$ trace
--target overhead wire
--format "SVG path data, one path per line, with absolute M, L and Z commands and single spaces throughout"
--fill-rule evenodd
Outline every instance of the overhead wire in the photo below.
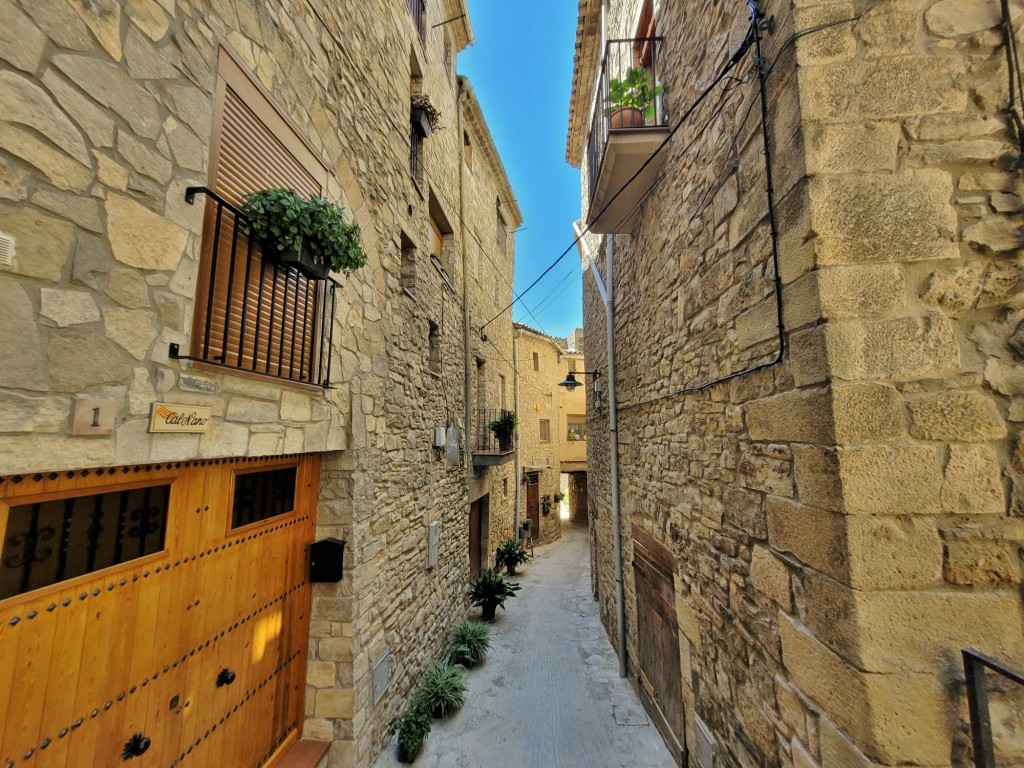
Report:
M 704 100 L 740 61 L 753 42 L 753 37 L 749 31 L 747 36 L 714 79 L 689 106 L 648 158 L 640 166 L 617 190 L 605 203 L 593 218 L 598 219 L 647 168 L 663 150 Z M 525 289 L 520 294 L 520 298 L 514 301 L 480 327 L 485 327 L 507 312 L 527 293 L 531 290 L 576 246 L 582 237 L 590 231 L 590 225 L 586 225 L 561 254 Z

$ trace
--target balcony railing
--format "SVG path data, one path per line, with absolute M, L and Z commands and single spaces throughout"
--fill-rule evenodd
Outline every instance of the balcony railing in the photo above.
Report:
M 333 322 L 337 283 L 331 279 L 317 280 L 306 276 L 293 267 L 277 264 L 262 256 L 260 245 L 245 236 L 246 216 L 241 210 L 204 187 L 188 187 L 185 201 L 192 204 L 196 193 L 206 194 L 207 205 L 203 242 L 203 258 L 197 288 L 193 345 L 190 355 L 181 354 L 176 344 L 171 344 L 171 357 L 325 387 L 330 387 Z
M 493 431 L 489 426 L 492 421 L 506 417 L 510 412 L 506 410 L 496 409 L 479 409 L 477 413 L 475 454 L 485 454 L 502 455 L 511 453 L 514 449 L 514 431 L 507 445 L 502 445 Z
M 992 730 L 992 723 L 988 697 L 989 686 L 986 677 L 986 668 L 1010 684 L 1024 687 L 1024 674 L 1007 666 L 992 658 L 973 649 L 962 649 L 974 757 L 976 768 L 996 768 L 996 761 Z
M 426 25 L 426 11 L 425 0 L 408 0 L 409 9 L 413 19 L 414 25 L 418 33 L 421 40 L 425 45 Z
M 588 143 L 587 150 L 590 191 L 592 197 L 599 177 L 609 137 L 616 132 L 638 131 L 666 128 L 667 122 L 661 96 L 662 76 L 659 56 L 663 37 L 608 40 L 599 78 L 599 88 Z

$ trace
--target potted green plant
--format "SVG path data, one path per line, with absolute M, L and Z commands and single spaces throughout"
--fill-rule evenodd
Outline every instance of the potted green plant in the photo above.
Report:
M 519 541 L 515 539 L 509 539 L 500 543 L 496 551 L 496 558 L 497 564 L 505 567 L 506 571 L 509 576 L 515 575 L 517 566 L 530 561 L 530 557 Z
M 654 83 L 652 78 L 641 65 L 627 69 L 622 79 L 610 78 L 608 104 L 606 114 L 610 116 L 610 128 L 632 128 L 643 127 L 648 120 L 653 120 L 655 113 L 654 104 L 656 98 L 663 92 L 663 87 Z
M 561 492 L 556 492 L 553 496 L 553 500 L 555 504 L 561 503 L 564 499 L 566 495 Z
M 488 426 L 495 435 L 498 441 L 500 450 L 504 452 L 512 449 L 512 437 L 518 422 L 517 416 L 515 412 L 509 411 L 500 417 L 490 422 Z
M 297 268 L 312 279 L 324 279 L 330 271 L 351 271 L 366 264 L 366 255 L 361 246 L 358 224 L 345 222 L 343 211 L 333 203 L 315 195 L 308 200 L 293 190 L 279 187 L 260 190 L 244 196 L 243 210 L 247 220 L 243 228 L 246 234 L 261 242 L 265 254 L 279 263 Z
M 435 718 L 442 718 L 450 711 L 458 708 L 464 703 L 466 688 L 464 667 L 445 661 L 435 661 L 425 671 L 413 699 L 413 705 L 422 711 L 431 713 Z
M 514 597 L 521 587 L 518 583 L 508 581 L 505 576 L 490 569 L 486 569 L 479 574 L 471 585 L 468 594 L 470 602 L 473 606 L 480 606 L 482 610 L 482 620 L 490 622 L 494 621 L 496 610 L 499 606 L 503 607 L 505 600 Z
M 397 756 L 400 763 L 412 763 L 420 751 L 423 741 L 429 733 L 432 722 L 431 714 L 414 702 L 406 711 L 392 722 L 391 732 L 397 734 Z
M 468 669 L 472 667 L 483 659 L 490 647 L 490 628 L 485 624 L 478 621 L 465 620 L 452 631 L 451 638 L 451 647 L 447 658 L 450 663 L 459 665 Z
M 523 536 L 529 538 L 532 527 L 532 520 L 529 518 L 524 518 L 520 524 L 520 528 Z

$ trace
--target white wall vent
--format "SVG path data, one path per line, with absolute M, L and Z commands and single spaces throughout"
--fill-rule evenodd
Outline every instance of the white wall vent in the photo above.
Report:
M 696 733 L 695 736 L 695 754 L 696 764 L 701 768 L 714 768 L 715 762 L 716 747 L 714 738 L 709 728 L 702 720 L 699 716 L 695 716 Z
M 13 236 L 0 232 L 0 265 L 8 266 L 12 264 L 15 252 L 15 240 Z
M 375 706 L 387 689 L 390 682 L 390 655 L 389 651 L 386 647 L 372 666 L 372 695 L 373 703 Z

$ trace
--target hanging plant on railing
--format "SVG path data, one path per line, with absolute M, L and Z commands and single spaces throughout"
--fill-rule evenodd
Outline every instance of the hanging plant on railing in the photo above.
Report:
M 245 195 L 243 209 L 249 222 L 243 227 L 246 234 L 261 242 L 265 255 L 287 266 L 295 267 L 311 278 L 324 279 L 330 271 L 349 272 L 364 265 L 367 257 L 361 246 L 359 224 L 346 222 L 342 209 L 333 203 L 315 195 L 308 200 L 292 190 L 284 188 L 269 188 Z

